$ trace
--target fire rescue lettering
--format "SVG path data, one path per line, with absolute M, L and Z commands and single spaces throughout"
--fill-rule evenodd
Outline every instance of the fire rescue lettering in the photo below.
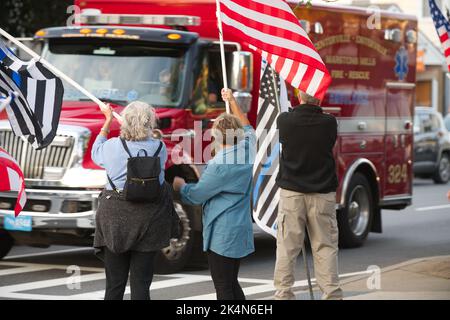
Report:
M 351 36 L 349 35 L 335 35 L 322 40 L 317 42 L 315 45 L 318 51 L 326 47 L 328 47 L 336 44 L 345 43 L 350 43 L 351 41 Z
M 342 70 L 332 70 L 331 73 L 333 79 L 345 79 L 347 78 L 353 80 L 370 80 L 370 72 L 368 71 L 353 71 L 345 72 Z
M 388 49 L 372 39 L 367 37 L 356 35 L 358 36 L 342 35 L 335 35 L 319 41 L 315 44 L 316 50 L 321 50 L 325 48 L 336 44 L 345 43 L 349 43 L 353 41 L 357 44 L 365 46 L 370 48 L 376 51 L 380 54 L 384 56 L 388 54 Z
M 351 65 L 373 66 L 376 66 L 377 62 L 375 58 L 369 57 L 362 57 L 340 56 L 327 56 L 326 55 L 325 60 L 327 64 Z
M 316 48 L 320 50 L 336 44 L 347 43 L 347 44 L 352 42 L 369 48 L 374 50 L 379 54 L 383 56 L 387 54 L 388 49 L 372 39 L 361 36 L 339 35 L 335 35 L 319 41 L 315 44 Z M 352 56 L 330 55 L 324 54 L 325 58 L 325 63 L 329 65 L 355 66 L 376 67 L 377 65 L 377 59 L 374 57 L 358 57 Z M 343 70 L 330 68 L 332 78 L 335 79 L 364 80 L 371 80 L 371 71 L 351 70 Z

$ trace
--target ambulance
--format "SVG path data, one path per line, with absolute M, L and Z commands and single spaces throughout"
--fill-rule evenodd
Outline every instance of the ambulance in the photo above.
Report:
M 222 82 L 215 0 L 75 0 L 75 12 L 81 14 L 70 21 L 79 24 L 38 30 L 34 39 L 42 45 L 42 56 L 119 112 L 131 101 L 140 100 L 155 106 L 159 120 L 158 125 L 170 155 L 166 168 L 166 180 L 170 183 L 174 176 L 182 176 L 189 182 L 198 181 L 206 162 L 201 153 L 208 144 L 201 135 L 225 109 L 220 97 Z M 336 201 L 340 247 L 361 247 L 370 232 L 382 232 L 382 210 L 401 210 L 412 203 L 413 112 L 416 76 L 416 61 L 418 26 L 416 17 L 403 14 L 334 5 L 299 6 L 297 1 L 288 1 L 328 68 L 333 80 L 322 104 L 324 110 L 337 118 L 339 125 L 335 155 L 339 185 Z M 98 196 L 106 182 L 106 173 L 91 160 L 91 147 L 105 119 L 96 104 L 66 84 L 63 108 L 57 136 L 49 148 L 37 152 L 13 134 L 4 114 L 0 121 L 0 144 L 19 161 L 26 177 L 28 201 L 24 211 L 17 220 L 12 218 L 15 196 L 0 192 L 0 256 L 5 256 L 14 242 L 37 246 L 58 244 L 87 246 L 92 245 Z M 224 31 L 226 61 L 229 84 L 239 102 L 255 126 L 259 90 L 261 58 L 245 42 Z M 175 272 L 204 258 L 201 252 L 201 207 L 182 205 L 176 198 L 175 207 L 181 219 L 181 235 L 158 255 L 157 268 L 159 272 Z M 181 140 L 188 141 L 192 152 L 179 153 L 176 149 Z M 110 135 L 118 136 L 120 126 L 115 122 Z M 293 105 L 299 104 L 291 87 L 290 98 Z

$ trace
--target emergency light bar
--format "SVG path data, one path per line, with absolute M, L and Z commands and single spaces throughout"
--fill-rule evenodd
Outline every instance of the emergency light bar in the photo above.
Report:
M 201 22 L 200 17 L 192 16 L 170 15 L 149 15 L 127 14 L 104 14 L 82 13 L 80 17 L 81 23 L 94 25 L 97 24 L 102 24 L 106 25 L 110 24 L 117 25 L 154 25 L 177 26 L 199 26 Z

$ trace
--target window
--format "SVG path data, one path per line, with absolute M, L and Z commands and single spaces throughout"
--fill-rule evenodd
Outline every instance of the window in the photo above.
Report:
M 428 81 L 419 81 L 417 82 L 416 93 L 416 106 L 420 106 L 431 107 L 432 105 L 432 81 L 430 80 Z
M 440 121 L 438 117 L 439 116 L 433 115 L 431 115 L 431 121 L 432 131 L 435 132 L 439 131 L 440 129 Z
M 445 116 L 445 125 L 448 131 L 450 131 L 450 114 L 447 114 L 446 118 Z
M 417 133 L 430 133 L 439 131 L 440 126 L 440 122 L 437 116 L 434 115 L 429 113 L 423 113 L 419 114 L 416 114 L 414 122 L 415 122 L 415 126 L 414 131 Z
M 144 42 L 135 42 L 125 43 L 108 39 L 78 40 L 65 40 L 50 41 L 46 51 L 45 58 L 100 99 L 106 100 L 125 105 L 136 100 L 143 101 L 156 107 L 176 107 L 181 103 L 183 86 L 186 75 L 186 49 L 152 44 Z M 65 83 L 64 99 L 68 101 L 80 101 L 88 99 L 83 94 Z
M 215 46 L 203 52 L 204 56 L 199 65 L 194 70 L 194 87 L 191 99 L 191 107 L 195 115 L 196 114 L 202 114 L 206 112 L 209 107 L 225 108 L 225 104 L 221 97 L 221 90 L 223 86 L 221 63 L 221 58 L 219 48 Z M 229 51 L 225 53 L 226 57 L 227 67 L 231 66 L 232 52 Z

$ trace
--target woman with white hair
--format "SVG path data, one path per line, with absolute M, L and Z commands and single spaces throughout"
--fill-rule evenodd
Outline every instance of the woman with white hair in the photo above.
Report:
M 245 300 L 245 296 L 238 280 L 239 267 L 241 259 L 252 253 L 254 249 L 253 233 L 250 206 L 250 200 L 252 180 L 252 169 L 255 152 L 256 138 L 255 133 L 246 116 L 242 111 L 233 96 L 231 90 L 222 89 L 222 99 L 229 102 L 233 114 L 222 114 L 214 121 L 212 133 L 216 147 L 216 152 L 214 158 L 210 160 L 198 183 L 187 183 L 180 177 L 175 178 L 173 184 L 174 190 L 180 192 L 182 201 L 188 204 L 203 204 L 203 250 L 207 252 L 208 261 L 218 300 Z
M 111 107 L 102 111 L 106 119 L 104 124 L 92 148 L 92 158 L 95 163 L 105 169 L 110 181 L 99 197 L 99 205 L 96 215 L 96 228 L 94 240 L 94 245 L 100 258 L 105 262 L 106 282 L 105 300 L 119 300 L 123 297 L 130 272 L 131 300 L 146 300 L 150 299 L 149 289 L 153 278 L 153 264 L 156 253 L 163 248 L 168 246 L 178 218 L 173 206 L 170 186 L 165 183 L 164 176 L 164 170 L 167 159 L 167 151 L 163 142 L 152 137 L 153 130 L 156 122 L 155 110 L 147 104 L 142 102 L 132 102 L 121 113 L 123 119 L 120 130 L 120 137 L 107 139 L 113 119 Z M 127 163 L 129 156 L 128 152 L 134 157 L 144 153 L 151 155 L 158 154 L 160 161 L 160 169 L 159 182 L 161 186 L 161 192 L 157 202 L 134 202 L 124 200 L 122 192 L 127 180 Z

